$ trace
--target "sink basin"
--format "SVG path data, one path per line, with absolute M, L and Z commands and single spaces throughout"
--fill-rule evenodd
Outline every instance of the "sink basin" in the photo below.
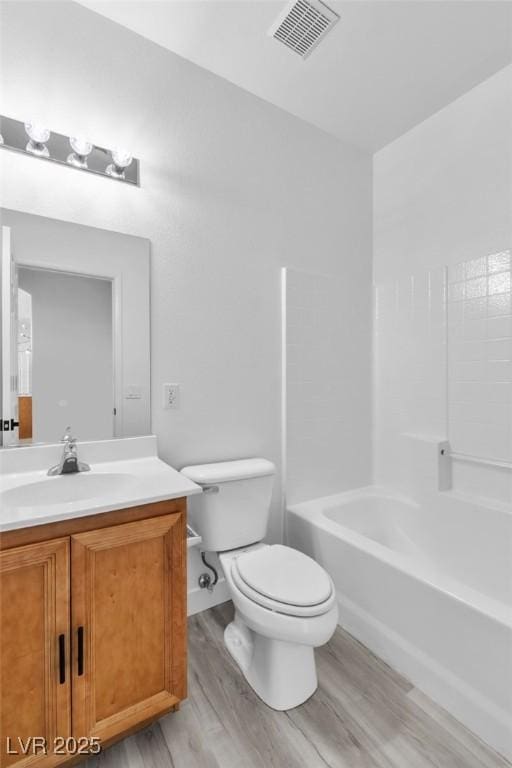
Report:
M 0 497 L 0 503 L 9 507 L 32 507 L 70 503 L 85 499 L 91 499 L 116 493 L 122 493 L 129 490 L 135 484 L 135 478 L 128 474 L 116 473 L 106 473 L 96 474 L 87 472 L 57 476 L 13 488 L 2 493 Z

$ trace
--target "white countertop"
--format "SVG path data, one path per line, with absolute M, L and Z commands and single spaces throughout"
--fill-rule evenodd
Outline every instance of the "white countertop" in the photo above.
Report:
M 201 492 L 201 488 L 164 462 L 156 454 L 156 439 L 153 435 L 140 438 L 83 443 L 78 445 L 79 459 L 88 463 L 92 470 L 88 472 L 48 477 L 47 469 L 57 463 L 62 452 L 62 445 L 32 446 L 0 450 L 0 532 L 59 521 L 193 495 Z

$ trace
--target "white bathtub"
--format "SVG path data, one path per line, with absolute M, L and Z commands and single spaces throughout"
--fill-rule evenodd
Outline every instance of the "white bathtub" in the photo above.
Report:
M 421 506 L 404 497 L 379 488 L 364 488 L 291 506 L 287 510 L 287 536 L 289 544 L 314 557 L 332 575 L 338 593 L 341 625 L 503 755 L 512 758 L 512 510 L 504 506 L 483 504 L 449 493 L 440 493 L 427 505 Z

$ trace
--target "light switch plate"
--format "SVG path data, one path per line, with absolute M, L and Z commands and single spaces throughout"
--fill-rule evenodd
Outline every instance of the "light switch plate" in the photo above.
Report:
M 163 386 L 164 401 L 163 405 L 164 409 L 179 409 L 180 405 L 180 385 L 176 383 L 165 383 Z

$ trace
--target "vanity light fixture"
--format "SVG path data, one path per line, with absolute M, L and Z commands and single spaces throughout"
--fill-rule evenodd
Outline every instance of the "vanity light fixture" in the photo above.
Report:
M 139 160 L 133 157 L 130 152 L 118 149 L 110 150 L 95 144 L 86 137 L 76 134 L 70 137 L 52 131 L 42 123 L 32 120 L 24 122 L 0 115 L 0 149 L 8 149 L 29 156 L 51 161 L 65 166 L 85 171 L 127 183 L 139 185 Z

